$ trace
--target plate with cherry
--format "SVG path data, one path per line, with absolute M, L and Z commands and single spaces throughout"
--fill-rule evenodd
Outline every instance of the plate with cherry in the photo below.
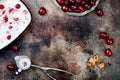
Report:
M 0 50 L 5 47 L 13 41 L 19 36 L 20 36 L 23 31 L 27 28 L 31 21 L 31 16 L 30 12 L 23 2 L 19 0 L 13 0 L 15 1 L 11 0 L 1 0 L 0 3 Z
M 76 16 L 83 16 L 91 12 L 96 8 L 100 1 L 101 0 L 53 0 L 54 3 L 58 8 L 59 9 L 63 12 L 69 15 Z

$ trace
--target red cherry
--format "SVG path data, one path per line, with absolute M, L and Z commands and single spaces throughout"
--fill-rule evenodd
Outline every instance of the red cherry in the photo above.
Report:
M 75 2 L 75 0 L 69 0 L 70 4 L 74 4 Z
M 15 45 L 12 45 L 12 50 L 14 51 L 18 51 L 19 50 L 19 46 L 17 44 L 13 44 Z
M 4 5 L 2 4 L 0 4 L 0 9 L 4 9 Z
M 58 4 L 60 4 L 60 5 L 64 3 L 66 1 L 64 0 L 57 0 Z
M 41 7 L 38 13 L 41 15 L 45 15 L 46 13 L 46 9 L 43 7 Z
M 80 13 L 84 11 L 84 10 L 83 6 L 79 6 L 78 8 L 78 12 L 80 12 Z
M 81 4 L 84 5 L 86 4 L 86 1 L 83 0 Z
M 114 41 L 113 38 L 110 38 L 106 40 L 106 44 L 110 45 L 113 44 Z
M 82 0 L 76 0 L 76 3 L 79 4 L 80 4 Z
M 65 0 L 65 5 L 69 5 L 69 0 Z
M 11 39 L 11 35 L 8 35 L 7 38 L 7 40 L 10 40 Z
M 96 13 L 98 16 L 102 16 L 104 13 L 102 9 L 98 9 Z
M 15 65 L 13 64 L 9 64 L 8 66 L 7 64 L 7 69 L 10 71 L 14 71 L 15 69 Z
M 107 33 L 105 32 L 101 32 L 100 35 L 101 40 L 102 39 L 106 39 L 107 37 Z
M 96 2 L 94 1 L 96 0 L 91 0 L 90 3 L 91 6 L 94 6 Z
M 16 9 L 20 9 L 21 5 L 20 4 L 16 4 L 15 7 Z
M 76 11 L 77 7 L 76 5 L 72 5 L 71 7 L 70 5 L 70 9 L 74 11 L 75 9 Z
M 105 50 L 105 55 L 109 57 L 113 55 L 112 54 L 111 48 L 110 50 L 109 48 Z
M 65 13 L 66 12 L 69 10 L 69 7 L 65 5 L 63 7 L 62 5 L 62 9 Z
M 86 10 L 90 10 L 91 6 L 89 4 L 85 4 L 85 8 Z

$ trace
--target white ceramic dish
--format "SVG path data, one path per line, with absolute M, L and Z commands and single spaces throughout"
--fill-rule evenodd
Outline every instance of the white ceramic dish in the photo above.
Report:
M 96 4 L 89 10 L 84 11 L 84 12 L 79 13 L 71 12 L 65 12 L 63 13 L 65 13 L 71 16 L 83 16 L 91 12 L 96 8 L 100 1 L 101 0 L 96 0 Z M 64 12 L 62 10 L 61 10 L 61 6 L 58 4 L 56 0 L 52 0 L 55 5 L 56 7 L 57 5 L 57 7 L 60 11 Z
M 18 0 L 1 0 L 0 3 L 0 50 L 5 47 L 12 42 L 19 36 L 20 36 L 23 31 L 27 28 L 31 21 L 31 15 L 28 9 L 22 1 Z

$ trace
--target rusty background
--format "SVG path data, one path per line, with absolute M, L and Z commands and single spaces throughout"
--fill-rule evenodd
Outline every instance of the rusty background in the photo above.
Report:
M 32 16 L 32 21 L 29 27 L 28 28 L 17 40 L 7 47 L 0 51 L 0 80 L 50 80 L 45 74 L 38 69 L 31 68 L 27 71 L 23 71 L 20 75 L 16 76 L 14 73 L 7 70 L 6 67 L 9 63 L 15 63 L 13 58 L 17 55 L 25 55 L 30 57 L 32 61 L 32 63 L 41 66 L 53 67 L 63 69 L 69 71 L 70 71 L 76 74 L 74 80 L 120 80 L 120 7 L 120 1 L 118 0 L 101 0 L 100 3 L 97 8 L 102 8 L 104 11 L 104 16 L 100 17 L 96 15 L 95 11 L 92 12 L 85 16 L 81 17 L 77 17 L 69 16 L 58 10 L 51 0 L 22 0 L 28 7 L 30 9 Z M 95 67 L 96 68 L 88 68 L 87 69 L 86 64 L 88 57 L 95 54 L 99 54 L 102 58 L 102 60 L 106 63 L 105 68 L 104 70 L 101 70 Z M 114 38 L 114 44 L 110 46 L 107 46 L 103 40 L 99 39 L 99 33 L 102 31 L 106 31 L 110 36 L 110 37 Z M 109 47 L 111 48 L 113 52 L 113 56 L 109 58 L 104 55 L 104 49 Z M 40 7 L 45 7 L 48 13 L 44 16 L 39 16 L 38 11 Z M 17 43 L 20 45 L 20 49 L 17 53 L 11 50 L 11 45 Z M 54 76 L 56 76 L 57 80 L 71 80 L 69 79 L 63 78 L 60 76 L 61 74 L 56 73 Z M 110 66 L 107 65 L 108 62 L 111 62 L 112 65 Z

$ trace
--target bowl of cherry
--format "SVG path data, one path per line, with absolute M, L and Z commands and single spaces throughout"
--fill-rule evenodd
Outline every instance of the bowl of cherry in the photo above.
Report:
M 101 0 L 53 0 L 54 4 L 63 12 L 69 15 L 76 16 L 83 16 L 91 12 L 96 8 L 100 1 Z

